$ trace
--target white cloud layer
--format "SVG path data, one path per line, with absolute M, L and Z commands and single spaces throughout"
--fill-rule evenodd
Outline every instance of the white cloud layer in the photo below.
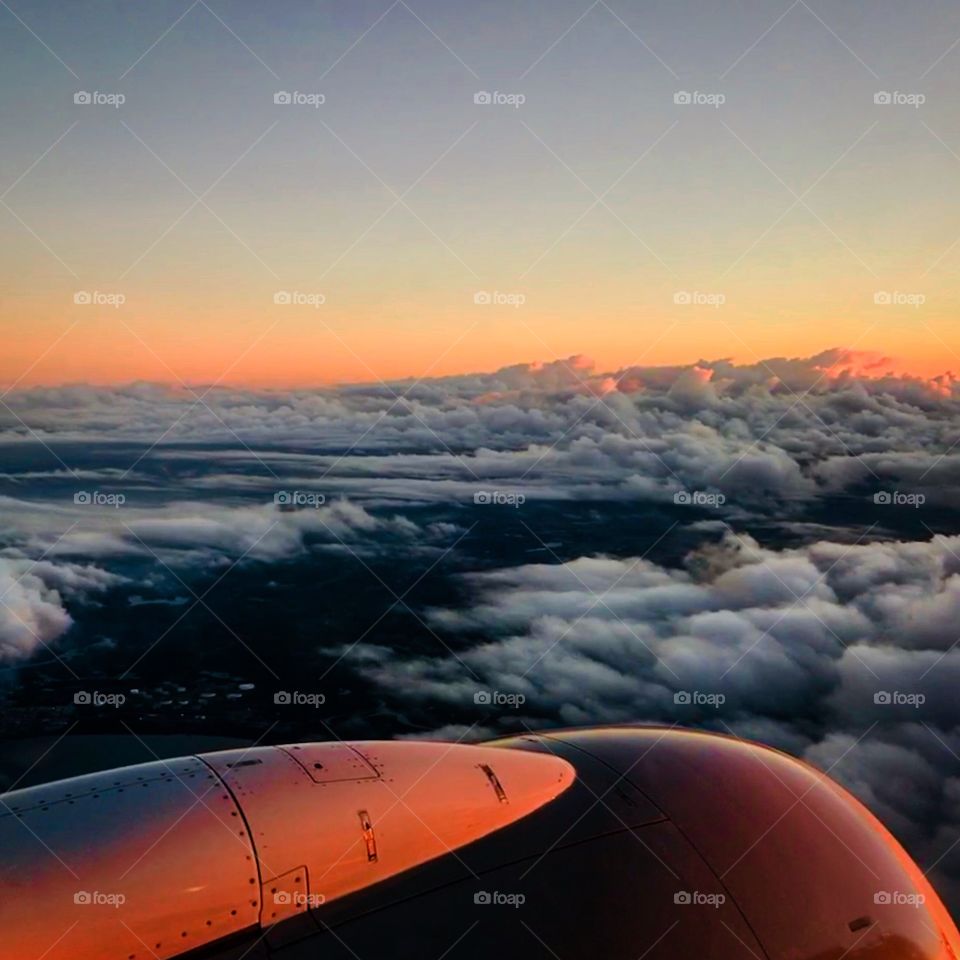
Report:
M 948 883 L 960 874 L 960 857 L 947 841 L 960 831 L 960 636 L 960 537 L 934 537 L 930 542 L 845 545 L 822 541 L 803 548 L 774 551 L 762 548 L 750 536 L 729 533 L 717 544 L 705 546 L 688 557 L 685 569 L 668 569 L 646 560 L 585 557 L 564 564 L 523 566 L 468 576 L 474 599 L 466 608 L 432 610 L 430 621 L 455 654 L 407 658 L 399 651 L 344 650 L 367 676 L 399 699 L 469 713 L 479 690 L 526 697 L 520 709 L 502 708 L 497 719 L 508 728 L 637 721 L 702 724 L 768 742 L 812 760 L 858 792 L 928 864 L 945 854 L 938 869 Z M 865 736 L 858 750 L 846 749 Z
M 304 480 L 324 478 L 344 493 L 433 500 L 467 496 L 481 483 L 522 484 L 528 496 L 667 499 L 681 489 L 710 489 L 753 510 L 782 511 L 790 502 L 860 486 L 879 489 L 902 483 L 943 502 L 959 491 L 955 425 L 960 414 L 960 385 L 950 374 L 931 380 L 886 373 L 887 362 L 849 351 L 831 350 L 810 358 L 773 358 L 747 365 L 720 360 L 675 367 L 636 367 L 600 374 L 583 358 L 508 367 L 494 373 L 314 390 L 260 391 L 220 388 L 172 389 L 147 383 L 115 388 L 79 386 L 22 390 L 10 395 L 0 416 L 0 441 L 160 442 L 151 455 L 162 455 L 169 443 L 225 443 L 231 449 L 198 451 L 195 456 L 242 473 L 300 469 Z M 233 477 L 237 483 L 256 484 L 248 475 Z

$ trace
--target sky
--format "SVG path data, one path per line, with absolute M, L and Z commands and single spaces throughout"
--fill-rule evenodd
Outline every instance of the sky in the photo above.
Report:
M 889 369 L 928 377 L 960 366 L 954 278 L 960 261 L 960 117 L 955 110 L 960 64 L 960 13 L 955 4 L 796 2 L 445 2 L 425 0 L 306 4 L 208 0 L 132 4 L 13 0 L 0 6 L 0 382 L 5 390 L 42 384 L 153 382 L 278 387 L 442 376 L 583 354 L 604 370 L 722 358 L 810 357 L 832 347 L 890 356 Z

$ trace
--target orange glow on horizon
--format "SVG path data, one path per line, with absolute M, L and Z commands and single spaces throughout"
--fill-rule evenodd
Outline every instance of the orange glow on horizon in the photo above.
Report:
M 860 342 L 814 327 L 785 338 L 782 328 L 686 321 L 668 329 L 668 318 L 652 336 L 646 322 L 632 333 L 619 323 L 607 326 L 533 317 L 520 321 L 495 316 L 475 326 L 443 324 L 396 327 L 385 323 L 348 325 L 340 318 L 279 324 L 275 318 L 259 316 L 173 329 L 170 325 L 135 318 L 97 315 L 68 322 L 37 322 L 26 336 L 9 341 L 0 362 L 0 383 L 5 389 L 80 383 L 109 386 L 135 382 L 154 382 L 175 385 L 220 385 L 260 389 L 321 388 L 338 384 L 432 378 L 493 371 L 516 364 L 548 363 L 574 356 L 590 356 L 594 365 L 582 375 L 612 373 L 632 367 L 687 366 L 723 358 L 745 366 L 778 357 L 806 358 L 832 348 L 850 349 L 857 362 L 847 360 L 825 373 L 832 377 L 844 372 L 856 377 L 878 377 L 889 373 L 932 379 L 960 369 L 960 357 L 945 338 L 917 338 L 910 329 L 888 330 Z

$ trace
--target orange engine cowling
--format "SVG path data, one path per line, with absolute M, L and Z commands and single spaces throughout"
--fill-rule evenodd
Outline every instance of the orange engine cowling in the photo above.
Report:
M 534 811 L 568 788 L 576 777 L 572 765 L 559 758 L 466 745 L 417 742 L 368 742 L 360 744 L 320 743 L 230 751 L 130 767 L 12 792 L 0 797 L 0 940 L 6 960 L 79 960 L 169 958 L 258 925 L 265 927 L 457 849 Z
M 918 866 L 873 815 L 824 773 L 765 746 L 701 731 L 630 726 L 530 733 L 478 746 L 421 742 L 309 743 L 223 752 L 99 773 L 0 796 L 0 956 L 14 960 L 165 960 L 185 954 L 215 960 L 420 960 L 429 956 L 460 960 L 528 960 L 532 956 L 561 956 L 565 960 L 678 960 L 960 960 L 960 941 L 955 924 Z

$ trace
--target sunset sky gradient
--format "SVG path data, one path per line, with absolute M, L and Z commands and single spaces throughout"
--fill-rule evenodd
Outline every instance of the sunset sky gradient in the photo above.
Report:
M 724 357 L 810 356 L 832 346 L 895 357 L 889 368 L 926 375 L 960 369 L 956 277 L 960 260 L 959 8 L 950 3 L 708 2 L 463 2 L 367 0 L 345 3 L 155 2 L 148 5 L 37 0 L 0 9 L 0 119 L 4 132 L 0 161 L 0 383 L 6 388 L 69 382 L 114 383 L 138 380 L 278 386 L 435 376 L 586 353 L 603 369 Z M 122 107 L 74 104 L 77 90 L 124 94 Z M 323 106 L 274 104 L 277 90 L 324 94 Z M 478 90 L 523 95 L 522 106 L 474 104 Z M 677 91 L 723 94 L 722 106 L 675 104 Z M 75 304 L 77 292 L 123 294 L 123 306 Z M 324 296 L 323 306 L 274 304 L 278 291 Z M 925 96 L 923 105 L 874 103 L 881 91 Z M 474 304 L 478 292 L 520 295 L 523 305 Z M 687 294 L 723 298 L 722 305 L 676 303 Z

